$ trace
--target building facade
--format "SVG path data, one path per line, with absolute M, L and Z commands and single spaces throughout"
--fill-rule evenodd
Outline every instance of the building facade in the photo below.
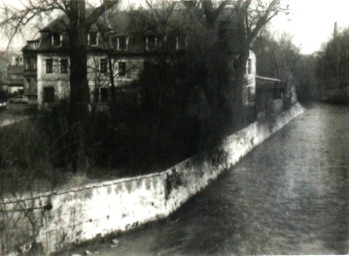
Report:
M 91 98 L 91 103 L 107 104 L 110 91 L 112 78 L 115 86 L 119 88 L 127 85 L 136 80 L 142 72 L 144 64 L 153 60 L 164 49 L 174 56 L 180 56 L 185 50 L 188 44 L 186 34 L 172 33 L 160 35 L 152 31 L 134 32 L 130 27 L 125 14 L 123 14 L 121 25 L 113 30 L 109 29 L 102 30 L 100 26 L 93 25 L 88 34 L 87 49 L 88 80 Z M 23 49 L 24 63 L 24 91 L 29 97 L 37 99 L 39 108 L 49 107 L 62 99 L 69 98 L 69 80 L 70 70 L 69 47 L 69 38 L 62 28 L 62 18 L 55 21 L 40 31 L 40 36 L 38 40 L 29 41 Z M 255 87 L 256 57 L 251 50 L 246 69 L 246 87 L 244 91 L 244 104 L 247 105 L 254 101 Z M 112 69 L 109 68 L 111 62 Z
M 27 41 L 27 44 L 23 50 L 24 70 L 23 76 L 24 78 L 24 95 L 28 96 L 29 98 L 33 100 L 37 100 L 37 75 L 38 77 L 37 68 L 37 62 L 38 64 L 36 48 L 37 49 L 38 48 L 40 41 L 38 40 L 34 40 L 30 41 Z

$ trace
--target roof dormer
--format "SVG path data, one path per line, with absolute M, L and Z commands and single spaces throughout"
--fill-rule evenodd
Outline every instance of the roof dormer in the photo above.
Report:
M 63 35 L 63 34 L 56 32 L 52 33 L 51 34 L 51 45 L 54 47 L 62 47 Z
M 27 44 L 29 48 L 30 49 L 37 49 L 39 46 L 39 40 L 29 40 L 28 42 L 27 40 Z
M 98 32 L 94 31 L 92 31 L 88 33 L 88 45 L 91 46 L 97 46 L 98 44 Z

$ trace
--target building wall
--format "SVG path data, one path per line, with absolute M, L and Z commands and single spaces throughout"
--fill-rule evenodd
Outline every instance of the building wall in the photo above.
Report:
M 140 57 L 113 57 L 111 61 L 113 65 L 113 72 L 114 82 L 115 86 L 122 86 L 131 82 L 138 78 L 143 68 L 144 58 Z M 88 69 L 88 78 L 89 84 L 91 91 L 97 87 L 103 88 L 112 86 L 111 85 L 109 73 L 109 68 L 107 73 L 100 72 L 100 64 L 103 59 L 108 61 L 106 55 L 99 54 L 101 55 L 94 54 L 94 55 L 90 54 L 88 57 L 88 63 L 87 61 Z M 126 75 L 122 76 L 119 75 L 119 62 L 123 62 L 126 63 Z
M 4 244 L 2 250 L 25 243 L 24 234 L 28 237 L 34 233 L 37 234 L 35 243 L 40 245 L 47 254 L 57 251 L 72 243 L 80 243 L 96 237 L 100 237 L 117 232 L 129 230 L 147 222 L 159 219 L 167 216 L 176 210 L 192 196 L 197 193 L 205 187 L 222 172 L 230 168 L 255 147 L 281 128 L 298 115 L 304 111 L 300 105 L 295 105 L 293 108 L 276 116 L 272 119 L 253 123 L 244 129 L 224 139 L 220 145 L 209 153 L 198 155 L 188 159 L 164 171 L 141 176 L 91 184 L 79 187 L 45 193 L 22 196 L 20 200 L 9 198 L 0 203 L 0 208 L 17 216 L 16 220 L 20 220 L 13 224 L 10 220 L 6 219 L 7 215 L 0 216 L 0 225 L 4 230 L 0 235 L 8 239 L 8 244 Z M 27 242 L 27 246 L 22 246 L 22 250 L 29 250 L 32 244 Z M 25 216 L 37 222 L 36 226 L 28 221 Z
M 17 55 L 12 56 L 11 61 L 11 65 L 14 66 L 19 66 L 23 65 L 23 57 L 22 53 L 17 53 Z
M 35 76 L 25 76 L 24 79 L 24 94 L 35 99 L 36 99 L 37 95 L 37 77 Z
M 27 51 L 23 51 L 24 69 L 24 75 L 23 73 L 24 79 L 24 84 L 23 82 L 24 88 L 24 94 L 33 99 L 37 99 L 37 53 L 35 52 Z
M 44 53 L 39 53 L 37 59 L 37 81 L 38 91 L 37 89 L 39 107 L 49 104 L 44 103 L 44 87 L 50 87 L 54 88 L 55 99 L 57 100 L 69 97 L 69 72 L 66 74 L 60 74 L 60 68 L 59 63 L 62 58 L 68 58 L 67 55 L 48 54 Z M 46 73 L 46 60 L 53 59 L 53 73 Z
M 256 90 L 256 60 L 256 56 L 254 52 L 250 50 L 249 53 L 249 58 L 246 67 L 246 75 L 245 73 L 246 85 L 244 89 L 243 87 L 243 99 L 242 101 L 244 105 L 249 105 L 253 104 L 255 100 Z
M 37 58 L 37 95 L 39 107 L 46 106 L 44 102 L 44 87 L 53 87 L 54 89 L 56 101 L 65 98 L 69 97 L 69 68 L 67 74 L 60 74 L 60 61 L 62 58 L 69 59 L 68 55 L 52 53 L 39 53 Z M 117 56 L 112 58 L 115 87 L 122 86 L 128 84 L 138 78 L 143 69 L 143 64 L 146 57 L 138 56 Z M 107 55 L 95 52 L 96 53 L 89 53 L 87 61 L 88 71 L 88 80 L 92 98 L 95 94 L 93 92 L 95 88 L 101 89 L 110 87 L 111 84 L 109 74 L 100 72 L 101 62 L 103 59 L 107 60 Z M 254 105 L 256 89 L 256 55 L 251 50 L 247 65 L 245 77 L 246 81 L 246 85 L 243 89 L 243 103 L 245 106 Z M 53 72 L 49 74 L 46 73 L 46 59 L 53 59 Z M 125 62 L 127 71 L 125 76 L 119 76 L 119 62 Z M 25 79 L 25 87 L 28 92 L 36 85 L 30 86 Z M 101 96 L 99 93 L 99 99 Z M 30 77 L 29 75 L 25 77 Z
M 8 89 L 9 87 L 8 93 L 11 94 L 16 92 L 19 90 L 23 90 L 23 65 L 19 65 L 15 64 L 17 65 L 11 65 L 7 66 L 7 75 Z M 16 63 L 22 63 L 17 59 L 20 57 L 16 57 L 17 61 Z
M 55 101 L 69 97 L 69 67 L 68 69 L 68 73 L 64 74 L 60 73 L 60 59 L 69 59 L 69 55 L 45 54 L 38 54 L 37 67 L 37 86 L 39 107 L 45 106 L 44 99 L 44 87 L 53 87 L 55 91 Z M 122 86 L 133 81 L 133 80 L 137 79 L 141 71 L 142 71 L 144 58 L 140 57 L 116 57 L 112 59 L 115 86 Z M 89 54 L 87 59 L 88 73 L 88 79 L 91 95 L 95 88 L 107 88 L 111 86 L 109 74 L 100 72 L 100 64 L 102 59 L 107 59 L 107 55 L 97 54 Z M 119 76 L 119 62 L 126 62 L 126 76 Z M 53 59 L 53 73 L 46 73 L 46 60 Z M 107 72 L 109 72 L 108 68 Z

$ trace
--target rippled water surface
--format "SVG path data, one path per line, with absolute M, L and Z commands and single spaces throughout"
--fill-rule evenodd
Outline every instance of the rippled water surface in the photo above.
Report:
M 186 204 L 167 220 L 124 235 L 119 238 L 120 244 L 117 248 L 110 248 L 106 245 L 99 245 L 99 255 L 109 256 L 116 255 L 206 255 L 259 254 L 348 254 L 348 246 L 349 136 L 349 107 L 317 104 L 310 107 L 306 112 L 254 150 L 235 167 L 222 176 L 209 187 Z

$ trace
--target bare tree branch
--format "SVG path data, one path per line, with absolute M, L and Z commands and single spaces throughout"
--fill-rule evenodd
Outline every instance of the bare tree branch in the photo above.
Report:
M 109 9 L 110 9 L 115 6 L 119 3 L 119 0 L 104 0 L 102 4 L 100 6 L 93 10 L 93 11 L 86 20 L 85 22 L 85 26 L 89 27 L 94 23 L 95 23 L 100 16 Z

